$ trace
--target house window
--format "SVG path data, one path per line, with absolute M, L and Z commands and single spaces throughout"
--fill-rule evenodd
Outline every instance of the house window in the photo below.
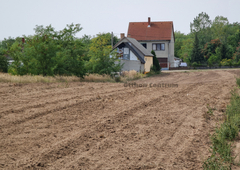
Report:
M 129 54 L 129 48 L 124 48 L 124 54 Z
M 147 44 L 146 43 L 142 43 L 142 47 L 143 45 L 147 50 Z
M 152 46 L 152 50 L 157 51 L 164 51 L 165 49 L 165 44 L 163 43 L 153 43 Z
M 127 47 L 123 48 L 123 59 L 126 60 L 130 60 L 130 53 L 129 48 L 125 48 Z

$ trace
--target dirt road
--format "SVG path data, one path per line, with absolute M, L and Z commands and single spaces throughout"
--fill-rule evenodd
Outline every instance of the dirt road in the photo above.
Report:
M 213 131 L 216 124 L 222 117 L 224 111 L 230 99 L 230 91 L 235 87 L 235 77 L 240 76 L 240 70 L 216 70 L 203 72 L 171 73 L 165 73 L 159 76 L 139 80 L 134 82 L 138 85 L 131 85 L 125 88 L 123 83 L 86 83 L 80 82 L 67 84 L 63 83 L 43 84 L 14 84 L 0 83 L 0 169 L 110 169 L 201 169 L 202 163 L 209 155 L 208 151 L 210 143 L 208 134 Z M 207 105 L 216 108 L 212 117 L 206 117 Z M 165 84 L 177 84 L 177 87 L 149 87 Z M 131 87 L 144 85 L 148 87 Z

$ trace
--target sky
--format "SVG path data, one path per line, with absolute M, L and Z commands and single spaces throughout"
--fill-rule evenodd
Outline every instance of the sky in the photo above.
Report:
M 16 38 L 25 35 L 34 35 L 34 28 L 38 25 L 42 25 L 45 27 L 51 24 L 57 31 L 64 29 L 68 23 L 81 24 L 82 29 L 76 36 L 81 38 L 84 34 L 94 36 L 97 34 L 102 33 L 113 32 L 115 36 L 120 37 L 120 33 L 124 33 L 127 34 L 129 22 L 147 22 L 149 16 L 152 22 L 162 21 L 173 21 L 174 27 L 174 31 L 179 31 L 186 34 L 190 33 L 190 24 L 197 15 L 202 12 L 206 12 L 212 21 L 217 16 L 222 16 L 227 17 L 230 23 L 236 22 L 240 22 L 240 0 L 0 0 L 0 40 L 10 37 Z

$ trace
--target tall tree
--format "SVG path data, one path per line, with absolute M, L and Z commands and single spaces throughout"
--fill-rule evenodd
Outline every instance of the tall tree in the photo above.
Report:
M 229 22 L 227 18 L 222 16 L 216 16 L 214 20 L 213 19 L 212 28 L 213 31 L 212 31 L 214 35 L 214 39 L 220 39 L 221 42 L 224 43 L 227 41 L 227 30 Z
M 199 42 L 198 37 L 196 32 L 195 34 L 195 38 L 193 46 L 192 54 L 192 58 L 191 62 L 200 62 L 200 63 L 204 61 L 204 59 L 202 55 L 201 50 L 199 46 Z
M 191 32 L 198 32 L 210 27 L 211 27 L 212 23 L 208 14 L 204 12 L 200 13 L 199 13 L 197 17 L 194 18 L 193 23 L 190 23 L 190 26 Z
M 204 12 L 203 12 L 199 14 L 198 15 L 198 16 L 194 18 L 193 23 L 190 23 L 190 27 L 191 33 L 198 33 L 199 44 L 200 48 L 203 48 L 204 44 L 212 39 L 212 35 L 211 30 L 212 22 L 208 14 Z

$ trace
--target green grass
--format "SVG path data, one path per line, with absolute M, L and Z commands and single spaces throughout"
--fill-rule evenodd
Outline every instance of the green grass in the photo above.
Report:
M 235 140 L 238 135 L 238 134 L 240 127 L 240 100 L 239 91 L 236 89 L 231 92 L 232 95 L 230 103 L 227 107 L 226 112 L 226 119 L 215 131 L 211 136 L 211 140 L 212 144 L 210 148 L 211 155 L 203 164 L 203 169 L 208 170 L 230 170 L 231 166 L 234 162 L 234 158 L 232 155 L 232 141 Z
M 240 88 L 240 78 L 236 78 L 236 82 L 239 88 Z

